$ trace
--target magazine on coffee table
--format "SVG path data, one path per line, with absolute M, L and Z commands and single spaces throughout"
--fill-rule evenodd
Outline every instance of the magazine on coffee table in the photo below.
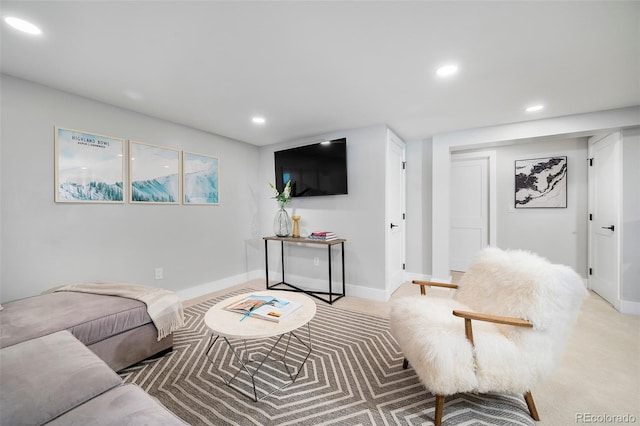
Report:
M 240 321 L 244 320 L 247 316 L 251 316 L 269 321 L 278 322 L 302 306 L 299 304 L 279 297 L 255 295 L 251 295 L 226 307 L 225 310 L 244 314 Z

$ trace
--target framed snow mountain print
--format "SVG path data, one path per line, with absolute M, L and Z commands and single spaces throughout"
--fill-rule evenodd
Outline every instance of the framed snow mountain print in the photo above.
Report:
M 515 209 L 530 208 L 567 208 L 567 156 L 552 157 L 522 160 L 515 160 Z
M 124 203 L 125 142 L 123 139 L 55 126 L 55 202 L 102 203 Z
M 183 182 L 184 204 L 215 205 L 219 204 L 219 158 L 184 151 L 183 154 Z
M 130 141 L 129 153 L 130 163 L 130 203 L 180 204 L 180 151 L 173 149 L 138 142 Z

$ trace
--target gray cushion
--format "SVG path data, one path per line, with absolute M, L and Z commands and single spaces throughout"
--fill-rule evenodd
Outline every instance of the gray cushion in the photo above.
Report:
M 56 292 L 23 299 L 4 304 L 4 308 L 0 313 L 0 348 L 67 329 L 85 345 L 90 345 L 115 335 L 151 322 L 144 303 L 136 300 L 118 297 L 75 292 Z
M 100 359 L 67 331 L 62 331 L 47 336 L 17 344 L 0 350 L 0 414 L 0 423 L 10 425 L 39 425 L 49 421 L 104 392 L 123 383 L 120 377 Z
M 147 394 L 136 385 L 130 384 L 115 388 L 97 397 L 77 408 L 52 421 L 49 425 L 68 426 L 81 426 L 90 425 L 94 426 L 147 425 L 153 426 L 158 425 L 186 425 L 180 419 L 170 412 L 155 399 Z

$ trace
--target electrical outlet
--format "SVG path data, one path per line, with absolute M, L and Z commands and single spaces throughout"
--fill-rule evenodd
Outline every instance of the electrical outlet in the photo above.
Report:
M 314 257 L 314 266 L 319 266 L 319 257 Z
M 155 278 L 156 280 L 160 280 L 163 279 L 163 268 L 160 267 L 155 269 Z

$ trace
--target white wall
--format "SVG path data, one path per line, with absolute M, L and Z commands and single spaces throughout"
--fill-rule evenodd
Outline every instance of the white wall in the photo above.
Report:
M 432 151 L 431 140 L 407 142 L 406 157 L 407 164 L 406 173 L 406 267 L 408 280 L 425 278 L 431 271 L 431 238 L 432 230 L 431 221 L 432 199 L 431 195 L 432 177 Z
M 623 159 L 623 189 L 622 226 L 622 254 L 621 295 L 622 299 L 621 310 L 640 314 L 640 266 L 640 143 L 640 128 L 623 130 L 622 135 L 623 145 L 622 149 Z M 636 302 L 627 309 L 626 301 Z
M 254 146 L 97 102 L 8 76 L 2 74 L 0 82 L 2 90 L 1 113 L 1 264 L 0 301 L 7 301 L 37 294 L 53 286 L 75 281 L 119 280 L 157 286 L 177 291 L 218 282 L 242 281 L 251 272 L 262 267 L 262 246 L 255 244 L 260 235 L 258 228 L 259 191 L 257 191 L 259 149 Z M 54 125 L 165 146 L 220 157 L 220 206 L 71 204 L 54 203 Z M 155 267 L 164 267 L 164 280 L 154 280 Z
M 587 144 L 586 138 L 571 138 L 555 141 L 542 141 L 495 148 L 497 163 L 497 246 L 504 249 L 523 249 L 532 251 L 556 263 L 568 265 L 585 278 L 588 266 L 588 237 Z M 514 209 L 514 165 L 516 160 L 539 158 L 552 156 L 567 156 L 567 208 L 548 208 Z
M 264 269 L 264 235 L 272 235 L 272 222 L 277 206 L 267 182 L 274 182 L 273 151 L 323 139 L 348 138 L 349 195 L 295 199 L 288 207 L 289 213 L 301 215 L 301 230 L 303 234 L 316 230 L 332 230 L 347 241 L 345 249 L 347 294 L 386 301 L 385 280 L 385 156 L 387 127 L 382 125 L 336 132 L 315 137 L 261 148 L 153 118 L 4 75 L 2 79 L 2 146 L 0 158 L 2 192 L 0 213 L 2 235 L 0 300 L 7 301 L 36 294 L 53 286 L 75 281 L 118 280 L 142 283 L 178 291 L 183 298 L 194 297 L 262 274 Z M 56 125 L 216 156 L 220 158 L 220 206 L 184 206 L 80 204 L 57 204 L 53 201 L 54 151 L 53 134 Z M 307 280 L 313 285 L 324 282 L 328 273 L 325 247 L 307 246 L 287 246 L 287 273 Z M 279 269 L 277 244 L 272 243 L 271 268 Z M 339 249 L 334 248 L 334 278 L 339 280 Z M 155 267 L 164 268 L 164 280 L 154 280 Z M 14 159 L 29 159 L 29 168 Z M 312 264 L 315 257 L 320 258 L 319 266 Z
M 385 197 L 385 156 L 387 127 L 383 125 L 335 132 L 297 141 L 260 147 L 260 208 L 263 213 L 260 229 L 263 235 L 273 235 L 272 221 L 278 207 L 276 201 L 269 198 L 274 196 L 267 183 L 275 181 L 273 153 L 278 150 L 328 139 L 347 137 L 348 195 L 343 195 L 294 198 L 287 208 L 290 215 L 301 215 L 300 230 L 303 237 L 313 231 L 324 230 L 336 232 L 339 237 L 347 239 L 345 251 L 347 294 L 378 300 L 386 300 L 385 290 L 385 211 L 384 207 Z M 308 288 L 315 288 L 327 280 L 327 257 L 326 248 L 322 246 L 298 245 L 286 244 L 286 273 L 293 278 L 286 281 Z M 279 244 L 270 243 L 270 270 L 279 270 Z M 340 279 L 338 256 L 333 259 L 334 277 Z M 314 257 L 319 257 L 319 265 L 314 267 Z M 280 274 L 269 277 L 280 281 Z M 340 251 L 336 246 L 334 253 L 338 255 Z

